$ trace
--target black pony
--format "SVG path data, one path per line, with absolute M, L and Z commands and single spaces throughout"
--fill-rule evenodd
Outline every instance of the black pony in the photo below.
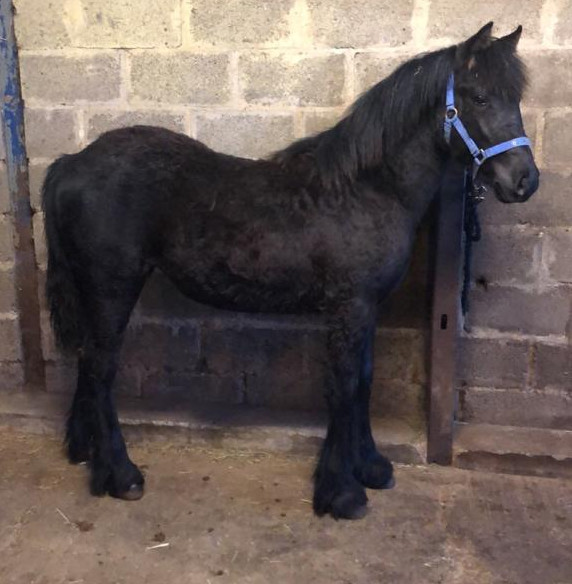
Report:
M 141 126 L 109 131 L 79 153 L 59 158 L 49 169 L 43 190 L 48 253 L 47 293 L 54 331 L 62 348 L 78 351 L 78 385 L 67 424 L 67 449 L 71 462 L 91 461 L 91 493 L 138 500 L 143 494 L 144 477 L 128 456 L 111 393 L 123 334 L 144 283 L 154 269 L 162 270 L 184 294 L 197 301 L 230 310 L 294 314 L 323 313 L 329 325 L 328 346 L 332 374 L 327 393 L 330 422 L 315 474 L 314 510 L 318 514 L 331 513 L 334 517 L 355 518 L 364 515 L 367 500 L 365 487 L 381 489 L 393 486 L 392 464 L 377 451 L 370 429 L 369 403 L 377 305 L 396 287 L 406 270 L 418 223 L 438 191 L 447 159 L 472 160 L 457 134 L 448 146 L 443 136 L 446 86 L 451 72 L 455 74 L 455 104 L 469 132 L 483 148 L 523 134 L 519 104 L 525 84 L 525 69 L 515 52 L 522 28 L 501 39 L 491 38 L 491 22 L 464 43 L 412 59 L 359 98 L 346 117 L 330 130 L 297 142 L 266 160 L 248 160 L 216 153 L 192 138 L 163 129 Z M 537 189 L 538 173 L 529 148 L 515 148 L 485 163 L 476 179 L 504 202 L 524 202 Z

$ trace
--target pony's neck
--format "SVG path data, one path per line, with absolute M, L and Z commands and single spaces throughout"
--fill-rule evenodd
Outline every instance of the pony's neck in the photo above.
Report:
M 411 212 L 413 219 L 417 222 L 421 220 L 438 191 L 440 186 L 448 154 L 441 146 L 435 121 L 421 125 L 412 136 L 402 142 L 396 150 L 385 154 L 379 168 L 379 187 L 381 191 L 391 188 L 403 206 Z

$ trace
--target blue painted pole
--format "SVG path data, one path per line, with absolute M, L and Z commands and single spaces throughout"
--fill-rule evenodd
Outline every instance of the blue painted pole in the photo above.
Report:
M 38 279 L 32 221 L 32 209 L 30 203 L 28 163 L 26 152 L 24 124 L 24 105 L 21 94 L 18 53 L 14 27 L 14 8 L 11 0 L 0 0 L 0 85 L 3 91 L 3 97 L 1 110 L 3 131 L 6 155 L 6 167 L 14 232 L 14 277 L 20 329 L 24 377 L 26 387 L 45 388 L 44 364 L 41 345 L 40 312 L 38 290 Z

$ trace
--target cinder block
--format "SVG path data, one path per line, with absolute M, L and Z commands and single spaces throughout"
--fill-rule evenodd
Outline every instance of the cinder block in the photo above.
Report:
M 43 0 L 15 0 L 15 25 L 18 44 L 21 49 L 63 48 L 70 45 L 70 31 L 65 24 L 66 11 L 62 9 L 62 2 L 47 2 Z
M 310 56 L 303 54 L 278 54 L 264 53 L 243 54 L 239 61 L 240 82 L 244 99 L 250 103 L 266 105 L 281 104 L 299 106 L 340 106 L 343 102 L 344 76 L 344 55 Z
M 569 346 L 555 346 L 538 344 L 536 348 L 535 371 L 534 382 L 537 388 L 555 388 L 569 391 L 572 386 L 572 348 Z
M 525 132 L 526 136 L 531 140 L 532 144 L 532 151 L 534 152 L 536 145 L 536 121 L 537 117 L 535 112 L 526 112 L 522 114 L 523 121 L 523 125 Z
M 45 269 L 47 265 L 47 253 L 43 213 L 38 212 L 33 215 L 33 228 L 35 248 L 36 260 L 37 265 Z
M 147 125 L 163 127 L 177 132 L 184 133 L 185 129 L 184 113 L 173 113 L 154 111 L 141 110 L 139 111 L 112 111 L 95 113 L 89 117 L 87 127 L 87 138 L 89 142 L 95 140 L 99 135 L 112 129 L 137 125 Z
M 71 393 L 75 391 L 77 384 L 77 370 L 75 366 L 70 363 L 48 361 L 45 364 L 46 388 L 49 393 Z
M 523 100 L 524 105 L 539 107 L 567 107 L 572 100 L 572 56 L 569 51 L 549 50 L 543 50 L 542 52 L 527 54 L 525 59 L 529 72 L 529 87 Z
M 402 328 L 427 329 L 430 325 L 430 313 L 431 307 L 429 286 L 426 284 L 420 284 L 414 281 L 413 274 L 410 273 L 403 282 L 382 304 L 380 312 L 380 323 L 383 327 L 394 328 Z
M 572 113 L 548 113 L 546 117 L 544 143 L 544 166 L 555 168 L 560 168 L 568 172 L 572 164 Z M 572 84 L 572 75 L 570 81 Z
M 17 319 L 11 318 L 0 318 L 0 361 L 18 361 L 22 359 L 19 324 Z
M 538 391 L 506 390 L 468 388 L 460 391 L 458 418 L 461 422 L 496 424 L 510 426 L 524 426 L 568 430 L 572 427 L 572 396 L 564 392 L 552 392 L 548 393 Z
M 572 227 L 558 229 L 552 229 L 546 234 L 545 249 L 545 256 L 548 262 L 550 276 L 559 282 L 568 284 L 572 283 Z
M 317 112 L 309 112 L 304 115 L 304 134 L 307 136 L 311 136 L 322 132 L 336 125 L 343 117 L 343 110 L 331 110 L 333 111 Z
M 267 373 L 274 362 L 280 366 L 284 362 L 286 371 L 289 363 L 295 363 L 297 372 L 301 372 L 304 361 L 304 341 L 305 331 L 295 330 L 282 330 L 248 327 L 240 327 L 240 322 L 236 321 L 237 328 L 214 328 L 207 326 L 203 328 L 201 346 L 201 360 L 200 367 L 202 372 L 220 375 L 228 375 L 240 373 Z M 230 319 L 227 324 L 232 325 Z
M 214 2 L 210 0 L 195 0 L 192 4 L 190 23 L 191 36 L 194 42 L 225 48 L 232 47 L 238 48 L 261 45 L 270 46 L 284 42 L 290 35 L 289 14 L 295 4 L 295 0 L 274 0 L 270 2 L 261 2 L 253 0 L 230 0 L 223 2 Z
M 23 386 L 24 382 L 24 374 L 22 362 L 0 362 L 0 390 L 12 390 Z
M 182 370 L 195 371 L 197 364 L 199 345 L 198 330 L 192 322 L 184 325 L 170 326 L 166 324 L 139 324 L 134 322 L 127 330 L 121 354 L 121 361 L 124 366 L 131 366 L 135 368 L 144 368 L 149 371 L 176 370 Z
M 12 218 L 8 215 L 0 215 L 0 262 L 14 261 L 13 232 Z
M 559 3 L 561 7 L 559 12 L 558 17 L 554 31 L 554 39 L 556 43 L 570 44 L 572 41 L 572 4 L 571 0 L 564 0 L 564 3 Z
M 244 394 L 244 383 L 241 376 L 222 376 L 203 374 L 181 370 L 175 370 L 150 373 L 144 372 L 141 384 L 142 388 L 142 394 L 144 398 L 158 396 L 170 396 L 175 395 L 182 400 L 201 403 L 215 403 L 238 404 L 243 402 Z
M 120 64 L 118 55 L 100 55 L 84 57 L 23 55 L 21 61 L 21 73 L 23 94 L 25 99 L 34 99 L 57 104 L 72 103 L 78 101 L 108 101 L 118 98 L 120 94 Z
M 45 363 L 46 385 L 47 391 L 51 393 L 63 393 L 70 394 L 74 393 L 77 387 L 77 365 L 75 359 L 68 358 L 64 360 L 50 361 Z M 141 384 L 139 372 L 137 369 L 120 364 L 119 368 L 112 387 L 113 395 L 127 395 L 133 397 L 140 397 L 141 393 Z
M 320 377 L 308 377 L 298 372 L 288 370 L 285 359 L 281 364 L 273 363 L 263 374 L 247 374 L 245 382 L 245 400 L 248 405 L 284 409 L 311 411 L 322 410 L 326 408 L 325 387 L 324 379 Z M 277 371 L 275 367 L 281 368 Z
M 41 191 L 49 163 L 30 163 L 29 168 L 29 176 L 30 198 L 31 205 L 34 210 L 40 210 L 42 206 L 41 199 Z
M 228 114 L 205 114 L 197 116 L 197 138 L 215 150 L 233 155 L 251 158 L 261 158 L 285 147 L 295 139 L 292 115 Z
M 458 361 L 458 378 L 460 383 L 472 386 L 510 388 L 524 387 L 526 382 L 529 364 L 529 345 L 525 342 L 507 340 L 472 338 L 463 338 L 459 344 Z
M 540 256 L 543 237 L 539 232 L 519 227 L 509 228 L 488 228 L 484 227 L 480 241 L 474 244 L 473 253 L 472 276 L 473 280 L 483 279 L 490 283 L 502 283 L 506 285 L 530 283 L 536 281 L 538 268 L 534 263 L 533 259 Z
M 322 409 L 326 406 L 324 398 L 326 386 L 327 365 L 325 354 L 325 337 L 322 331 L 314 331 L 291 329 L 270 329 L 246 327 L 239 329 L 215 329 L 207 327 L 203 330 L 201 367 L 208 373 L 226 376 L 245 376 L 245 400 L 249 405 L 309 410 Z
M 405 0 L 398 2 L 387 0 L 380 0 L 373 2 L 366 0 L 339 0 L 335 2 L 328 0 L 307 0 L 311 21 L 314 42 L 320 45 L 338 48 L 350 47 L 357 48 L 363 48 L 373 46 L 396 46 L 404 44 L 411 39 L 411 29 L 410 24 L 413 6 L 413 0 Z
M 426 382 L 426 370 L 425 366 L 426 352 L 426 342 L 422 331 L 410 331 L 406 332 L 390 329 L 379 329 L 376 337 L 374 371 L 374 377 L 378 380 L 398 380 L 420 384 Z
M 25 115 L 27 151 L 30 158 L 54 158 L 62 154 L 76 152 L 79 148 L 73 110 L 67 109 L 52 109 L 26 108 Z
M 570 291 L 564 288 L 557 288 L 541 293 L 530 292 L 515 288 L 496 286 L 490 286 L 487 291 L 480 289 L 473 290 L 470 297 L 471 307 L 469 314 L 469 321 L 472 326 L 492 328 L 502 331 L 508 331 L 540 335 L 564 335 L 569 317 L 571 295 Z
M 506 225 L 519 224 L 530 224 L 536 226 L 572 226 L 572 206 L 570 202 L 572 198 L 572 178 L 566 174 L 547 170 L 541 172 L 539 190 L 525 203 L 504 204 L 498 201 L 494 196 L 490 196 L 479 208 L 480 216 L 484 224 L 502 224 Z
M 421 428 L 425 425 L 426 415 L 427 391 L 423 385 L 397 380 L 374 380 L 371 397 L 371 414 L 379 417 L 405 421 L 413 428 Z
M 320 411 L 327 407 L 326 394 L 328 386 L 330 364 L 327 356 L 325 331 L 288 331 L 267 331 L 263 337 L 258 339 L 262 348 L 256 350 L 263 353 L 264 358 L 253 371 L 246 376 L 245 400 L 249 405 L 277 408 Z
M 50 315 L 47 307 L 47 303 L 45 295 L 45 286 L 46 272 L 40 269 L 39 276 L 39 292 L 41 309 L 40 318 L 40 322 L 42 342 L 42 352 L 45 360 L 56 361 L 60 361 L 66 358 L 57 348 L 54 333 L 50 321 Z
M 190 53 L 179 52 L 171 54 L 149 53 L 137 53 L 132 56 L 131 75 L 131 100 L 136 101 L 142 100 L 163 103 L 192 104 L 219 104 L 227 102 L 230 96 L 228 65 L 229 61 L 228 55 L 221 54 L 213 55 L 202 55 Z
M 16 31 L 20 46 L 27 49 L 36 48 L 60 48 L 69 46 L 92 48 L 129 48 L 174 47 L 180 45 L 181 29 L 180 1 L 176 0 L 150 0 L 133 2 L 128 0 L 87 0 L 62 2 L 58 1 L 50 2 L 43 0 L 16 0 Z
M 387 77 L 399 66 L 408 60 L 412 56 L 389 57 L 373 53 L 357 53 L 355 56 L 355 75 L 356 93 L 360 94 L 366 91 Z
M 13 270 L 9 270 L 5 271 L 0 271 L 0 313 L 12 312 L 13 311 L 17 311 L 14 279 L 14 274 Z
M 524 29 L 523 37 L 528 41 L 537 41 L 541 38 L 540 25 L 540 16 L 543 0 L 532 0 L 527 2 L 525 9 L 521 1 L 515 0 L 492 0 L 486 3 L 474 3 L 467 0 L 458 1 L 453 4 L 444 0 L 431 0 L 430 5 L 428 28 L 429 37 L 451 39 L 455 42 L 461 42 L 478 31 L 487 22 L 494 21 L 495 25 L 494 34 L 499 37 L 511 32 L 521 23 Z

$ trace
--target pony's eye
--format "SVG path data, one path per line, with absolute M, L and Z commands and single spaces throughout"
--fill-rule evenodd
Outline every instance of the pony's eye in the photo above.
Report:
M 482 107 L 487 105 L 488 101 L 486 96 L 481 94 L 477 94 L 473 96 L 472 97 L 472 101 L 477 105 Z

